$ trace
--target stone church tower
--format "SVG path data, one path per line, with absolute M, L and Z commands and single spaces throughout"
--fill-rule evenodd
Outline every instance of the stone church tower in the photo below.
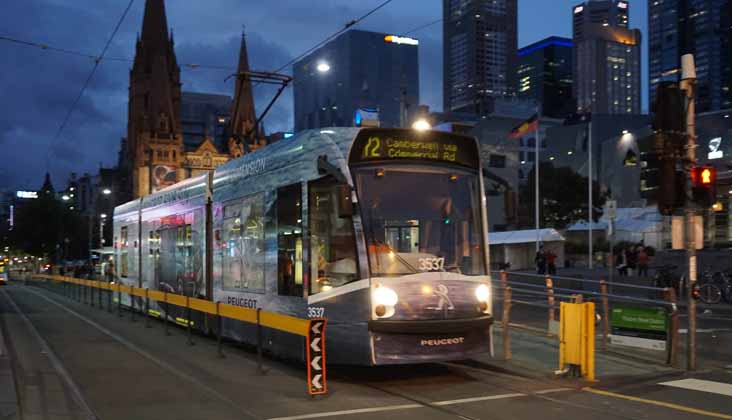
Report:
M 168 32 L 164 0 L 146 0 L 141 35 L 137 39 L 135 60 L 130 73 L 127 138 L 123 139 L 121 165 L 125 169 L 126 187 L 132 198 L 142 197 L 189 177 L 212 170 L 229 160 L 240 156 L 266 144 L 264 132 L 261 126 L 253 129 L 256 119 L 251 83 L 247 77 L 238 76 L 232 106 L 230 123 L 225 133 L 228 143 L 219 147 L 227 150 L 218 150 L 213 139 L 206 135 L 204 139 L 194 144 L 184 141 L 184 123 L 181 119 L 181 90 L 180 71 L 175 54 L 173 37 Z M 239 75 L 249 69 L 245 38 L 242 34 L 238 71 Z
M 245 34 L 242 33 L 235 91 L 229 128 L 228 152 L 234 158 L 255 150 L 260 147 L 266 145 L 265 133 L 261 124 L 257 127 L 255 127 L 257 117 L 253 99 L 252 86 L 251 82 L 244 72 L 250 71 L 248 57 Z
M 137 39 L 135 60 L 130 73 L 127 148 L 128 170 L 131 180 L 133 197 L 140 197 L 177 182 L 182 178 L 183 141 L 180 115 L 181 97 L 180 69 L 177 63 L 172 36 L 169 37 L 164 0 L 146 0 L 141 37 Z

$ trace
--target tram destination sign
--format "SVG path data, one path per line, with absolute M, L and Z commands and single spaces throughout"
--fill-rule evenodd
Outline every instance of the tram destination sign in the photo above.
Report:
M 455 164 L 478 169 L 479 161 L 479 155 L 475 140 L 470 137 L 435 131 L 420 131 L 404 129 L 365 129 L 360 131 L 354 143 L 351 151 L 350 162 L 355 163 L 400 160 L 419 160 Z

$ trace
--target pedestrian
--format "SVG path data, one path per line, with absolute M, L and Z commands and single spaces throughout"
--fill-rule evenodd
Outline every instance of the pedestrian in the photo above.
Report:
M 638 254 L 637 258 L 638 274 L 641 277 L 648 277 L 648 269 L 650 258 L 646 250 L 643 246 L 639 246 Z
M 556 275 L 556 263 L 557 255 L 550 250 L 549 249 L 546 253 L 546 257 L 547 270 L 549 275 Z
M 535 260 L 536 268 L 538 274 L 542 275 L 546 273 L 546 255 L 543 244 L 541 245 L 536 253 Z
M 630 246 L 626 252 L 626 262 L 628 270 L 628 275 L 631 276 L 635 275 L 637 273 L 635 271 L 637 267 L 637 260 L 638 254 L 635 246 Z
M 628 276 L 628 269 L 626 255 L 627 253 L 625 248 L 620 248 L 617 253 L 617 257 L 616 261 L 617 263 L 617 268 L 619 276 Z
M 105 267 L 105 271 L 104 275 L 105 279 L 108 283 L 114 283 L 114 263 L 111 259 L 106 265 Z

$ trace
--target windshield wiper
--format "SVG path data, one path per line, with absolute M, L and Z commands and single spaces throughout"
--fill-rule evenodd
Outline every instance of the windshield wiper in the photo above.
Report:
M 420 272 L 417 270 L 402 257 L 389 245 L 386 243 L 380 240 L 376 239 L 372 239 L 372 242 L 376 244 L 377 245 L 382 245 L 388 248 L 391 253 L 404 265 L 414 273 L 417 274 Z M 378 258 L 377 256 L 377 260 L 378 262 Z

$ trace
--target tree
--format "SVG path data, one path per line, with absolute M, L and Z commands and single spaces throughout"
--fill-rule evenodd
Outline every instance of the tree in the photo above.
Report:
M 51 194 L 40 194 L 37 199 L 27 201 L 16 209 L 14 229 L 9 233 L 10 246 L 15 249 L 19 249 L 31 255 L 38 256 L 46 256 L 57 261 L 61 259 L 80 259 L 88 256 L 88 225 L 86 219 L 80 215 L 68 209 Z
M 569 167 L 556 167 L 550 162 L 541 162 L 540 167 L 540 213 L 541 227 L 549 227 L 557 229 L 563 229 L 579 220 L 587 220 L 588 188 L 588 178 L 579 174 Z M 519 202 L 520 214 L 520 225 L 525 228 L 534 228 L 535 190 L 535 181 L 534 168 L 528 174 L 528 183 L 520 188 Z M 602 215 L 605 202 L 609 196 L 608 192 L 601 192 L 599 183 L 593 179 L 593 220 L 597 221 Z

